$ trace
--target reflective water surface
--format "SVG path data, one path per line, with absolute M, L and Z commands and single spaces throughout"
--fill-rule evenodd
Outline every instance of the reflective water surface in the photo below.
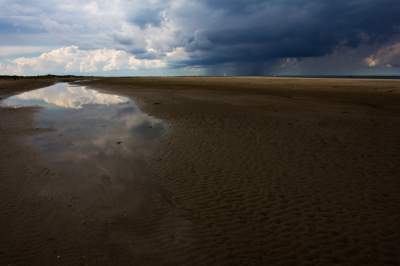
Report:
M 59 83 L 53 86 L 23 93 L 3 101 L 5 105 L 22 106 L 29 106 L 36 105 L 46 108 L 37 115 L 36 119 L 39 123 L 38 128 L 44 128 L 53 127 L 55 131 L 31 137 L 31 143 L 40 148 L 45 158 L 58 169 L 61 169 L 60 176 L 67 174 L 69 181 L 78 178 L 96 176 L 95 181 L 110 183 L 113 178 L 118 178 L 122 175 L 121 171 L 128 172 L 135 157 L 138 161 L 149 153 L 155 142 L 159 138 L 167 131 L 164 124 L 159 120 L 142 113 L 138 107 L 128 98 L 120 96 L 102 93 L 80 86 L 75 86 L 64 83 Z

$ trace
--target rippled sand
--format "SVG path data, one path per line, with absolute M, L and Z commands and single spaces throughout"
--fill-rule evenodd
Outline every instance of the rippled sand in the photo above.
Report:
M 371 265 L 399 264 L 400 198 L 400 80 L 308 79 L 276 78 L 227 78 L 200 77 L 196 78 L 106 78 L 84 83 L 105 92 L 116 93 L 129 97 L 147 113 L 168 123 L 168 133 L 160 139 L 153 153 L 138 167 L 122 167 L 121 178 L 104 181 L 101 176 L 97 185 L 89 188 L 84 196 L 72 190 L 67 193 L 49 196 L 42 193 L 56 169 L 46 164 L 37 149 L 26 146 L 26 137 L 47 130 L 36 130 L 32 117 L 33 108 L 14 109 L 0 108 L 0 153 L 1 235 L 1 260 L 12 265 L 76 264 L 121 265 L 259 265 Z M 0 98 L 47 83 L 19 81 L 0 81 Z

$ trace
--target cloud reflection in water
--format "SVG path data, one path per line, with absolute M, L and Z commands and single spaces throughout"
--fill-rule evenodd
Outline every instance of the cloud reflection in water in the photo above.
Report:
M 64 83 L 59 83 L 52 86 L 32 91 L 26 92 L 16 96 L 12 97 L 15 103 L 26 104 L 40 102 L 42 106 L 55 108 L 56 107 L 73 108 L 77 109 L 82 108 L 83 105 L 88 104 L 98 104 L 107 105 L 120 103 L 128 101 L 130 100 L 128 98 L 115 95 L 106 94 L 80 86 L 71 86 Z
M 31 137 L 31 143 L 40 148 L 44 157 L 58 169 L 62 170 L 64 177 L 71 181 L 84 178 L 86 183 L 95 181 L 100 179 L 90 180 L 89 176 L 106 176 L 108 180 L 122 177 L 122 171 L 126 176 L 130 168 L 135 167 L 132 163 L 142 161 L 154 146 L 156 140 L 162 136 L 166 131 L 164 124 L 159 120 L 142 113 L 129 98 L 113 95 L 105 94 L 82 87 L 73 87 L 65 83 L 60 83 L 53 86 L 20 94 L 6 100 L 5 104 L 28 105 L 37 104 L 46 108 L 35 117 L 39 123 L 39 127 L 54 127 L 56 131 Z M 83 182 L 79 180 L 79 186 L 82 186 Z

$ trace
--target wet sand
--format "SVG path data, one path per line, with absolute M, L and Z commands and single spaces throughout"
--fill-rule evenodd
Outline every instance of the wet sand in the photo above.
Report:
M 34 120 L 35 108 L 0 108 L 0 192 L 1 196 L 0 261 L 12 265 L 230 265 L 394 265 L 399 264 L 400 200 L 400 80 L 319 79 L 223 77 L 167 78 L 105 78 L 81 83 L 104 92 L 128 96 L 147 113 L 168 123 L 168 133 L 159 139 L 152 155 L 134 167 L 129 160 L 119 162 L 120 178 L 91 186 L 78 193 L 75 188 L 66 186 L 62 193 L 52 194 L 44 193 L 58 172 L 42 158 L 38 150 L 27 144 L 27 137 L 52 129 L 37 129 Z M 5 98 L 20 92 L 48 85 L 51 81 L 1 80 L 0 97 Z

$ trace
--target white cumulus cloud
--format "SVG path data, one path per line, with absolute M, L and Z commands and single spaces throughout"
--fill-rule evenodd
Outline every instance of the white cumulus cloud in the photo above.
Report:
M 1 73 L 6 75 L 9 74 L 17 74 L 23 72 L 21 71 L 16 67 L 0 63 L 0 69 Z
M 57 49 L 47 53 L 44 53 L 38 57 L 26 58 L 24 57 L 16 59 L 12 61 L 17 66 L 4 65 L 6 64 L 0 65 L 0 69 L 4 72 L 13 72 L 6 74 L 20 73 L 18 72 L 29 73 L 84 73 L 119 70 L 129 70 L 154 69 L 164 67 L 166 63 L 158 59 L 150 60 L 138 59 L 124 51 L 106 48 L 91 50 L 81 50 L 76 46 L 70 46 Z

